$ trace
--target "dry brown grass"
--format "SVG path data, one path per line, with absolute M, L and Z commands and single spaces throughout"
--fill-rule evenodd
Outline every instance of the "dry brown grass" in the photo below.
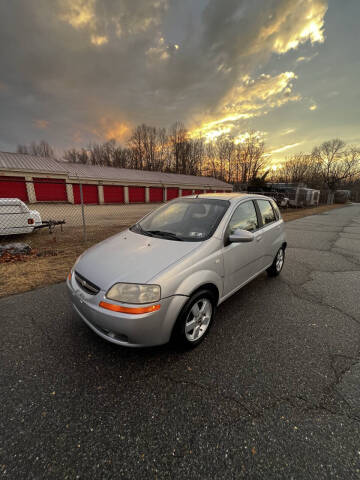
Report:
M 52 235 L 45 230 L 41 230 L 34 233 L 30 237 L 26 235 L 6 239 L 0 243 L 11 242 L 25 242 L 38 252 L 39 256 L 30 256 L 27 260 L 0 264 L 0 297 L 23 292 L 39 287 L 64 281 L 76 259 L 84 250 L 106 238 L 124 229 L 129 225 L 93 226 L 87 228 L 89 241 L 82 242 L 82 227 L 64 227 L 62 232 L 58 227 Z M 283 212 L 284 221 L 288 221 L 342 207 L 343 205 L 326 205 L 315 208 L 299 209 L 293 209 Z
M 28 235 L 20 235 L 15 238 L 7 238 L 7 242 L 25 242 L 38 251 L 39 256 L 31 256 L 25 261 L 0 264 L 0 297 L 16 293 L 24 292 L 38 287 L 63 281 L 70 270 L 76 259 L 81 253 L 92 245 L 126 228 L 127 224 L 103 228 L 95 227 L 88 227 L 87 231 L 89 240 L 85 242 L 82 241 L 82 227 L 65 227 L 62 232 L 58 228 L 54 233 L 50 234 L 46 230 L 38 231 L 32 234 L 30 242 Z
M 307 208 L 289 209 L 285 211 L 282 211 L 282 214 L 284 221 L 289 221 L 298 219 L 307 216 L 319 214 L 328 211 L 338 208 L 344 207 L 344 204 L 334 204 L 332 205 L 322 205 L 317 207 Z

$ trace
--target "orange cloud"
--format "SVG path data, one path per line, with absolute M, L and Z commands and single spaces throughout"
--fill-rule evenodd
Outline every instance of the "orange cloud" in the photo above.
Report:
M 296 49 L 300 44 L 310 41 L 312 43 L 324 43 L 324 19 L 328 6 L 326 0 L 303 0 L 295 2 L 288 2 L 287 6 L 283 8 L 275 18 L 271 18 L 266 26 L 262 28 L 259 37 L 257 48 L 260 49 L 264 42 L 270 42 L 272 47 L 272 51 L 282 54 L 292 49 Z
M 91 43 L 95 45 L 100 46 L 104 44 L 108 43 L 108 37 L 103 35 L 97 35 L 93 34 L 92 36 L 91 34 Z
M 59 16 L 62 20 L 66 21 L 76 29 L 82 28 L 89 25 L 92 26 L 95 24 L 95 0 L 65 0 L 63 6 L 64 12 Z
M 268 153 L 271 153 L 269 154 L 280 153 L 296 147 L 300 145 L 303 142 L 297 142 L 297 143 L 286 145 L 282 147 L 275 149 Z
M 50 122 L 44 119 L 36 119 L 34 122 L 36 127 L 40 129 L 44 129 L 48 128 Z
M 115 120 L 107 116 L 103 116 L 100 121 L 100 132 L 97 130 L 95 131 L 97 135 L 108 140 L 113 139 L 118 140 L 116 141 L 122 142 L 127 141 L 130 135 L 131 129 L 131 125 L 123 121 L 119 120 Z
M 280 107 L 289 102 L 301 101 L 301 96 L 292 93 L 293 85 L 292 81 L 297 78 L 294 72 L 284 72 L 278 75 L 274 76 L 263 74 L 254 79 L 247 75 L 242 78 L 223 98 L 220 102 L 215 112 L 211 115 L 199 119 L 197 123 L 201 125 L 192 129 L 191 136 L 202 136 L 209 140 L 216 138 L 221 135 L 228 134 L 235 137 L 239 132 L 239 122 L 252 118 L 267 114 L 270 110 Z

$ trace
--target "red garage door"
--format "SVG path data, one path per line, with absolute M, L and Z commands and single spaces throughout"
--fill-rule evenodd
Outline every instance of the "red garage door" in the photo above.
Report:
M 38 178 L 34 178 L 34 186 L 36 198 L 37 201 L 59 201 L 66 202 L 67 200 L 66 184 L 64 179 Z
M 128 187 L 129 195 L 129 202 L 132 203 L 145 203 L 145 187 L 140 187 L 130 186 L 132 187 Z
M 150 202 L 163 202 L 163 188 L 159 187 L 150 187 L 149 190 L 149 198 Z
M 27 203 L 28 199 L 26 185 L 24 177 L 18 177 L 0 176 L 0 198 L 17 198 Z
M 201 194 L 206 192 L 203 190 L 195 190 L 194 193 L 197 194 Z
M 167 188 L 167 201 L 169 201 L 173 199 L 178 197 L 179 196 L 179 192 L 178 188 L 170 187 L 171 188 Z
M 107 203 L 124 203 L 124 188 L 123 186 L 119 186 L 105 185 L 104 187 L 103 185 L 104 198 L 104 202 Z
M 97 185 L 82 184 L 83 196 L 83 200 L 85 204 L 98 204 L 98 192 Z M 73 184 L 73 190 L 74 202 L 75 204 L 79 204 L 81 203 L 80 192 L 80 186 L 77 184 Z
M 186 189 L 182 189 L 182 196 L 192 195 L 192 190 Z

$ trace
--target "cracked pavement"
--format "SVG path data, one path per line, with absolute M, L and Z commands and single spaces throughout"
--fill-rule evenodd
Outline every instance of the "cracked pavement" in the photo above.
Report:
M 184 353 L 171 350 L 168 346 L 142 350 L 128 350 L 107 343 L 95 335 L 72 313 L 63 283 L 0 300 L 1 340 L 1 360 L 0 475 L 5 478 L 37 479 L 116 478 L 162 478 L 166 479 L 201 478 L 335 478 L 360 479 L 360 205 L 353 205 L 287 223 L 288 245 L 285 266 L 280 278 L 270 279 L 263 274 L 220 306 L 210 335 L 198 349 Z

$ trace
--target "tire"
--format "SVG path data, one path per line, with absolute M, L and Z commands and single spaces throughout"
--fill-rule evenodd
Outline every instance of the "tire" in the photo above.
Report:
M 196 292 L 191 296 L 182 309 L 178 317 L 173 330 L 172 339 L 173 343 L 174 343 L 182 348 L 189 349 L 196 347 L 198 345 L 204 340 L 208 333 L 212 324 L 215 313 L 216 307 L 214 296 L 210 290 L 203 289 Z M 198 310 L 198 317 L 194 316 Z
M 285 260 L 285 250 L 282 246 L 278 251 L 271 266 L 267 269 L 267 272 L 270 277 L 275 277 L 279 275 L 280 274 L 284 264 Z

